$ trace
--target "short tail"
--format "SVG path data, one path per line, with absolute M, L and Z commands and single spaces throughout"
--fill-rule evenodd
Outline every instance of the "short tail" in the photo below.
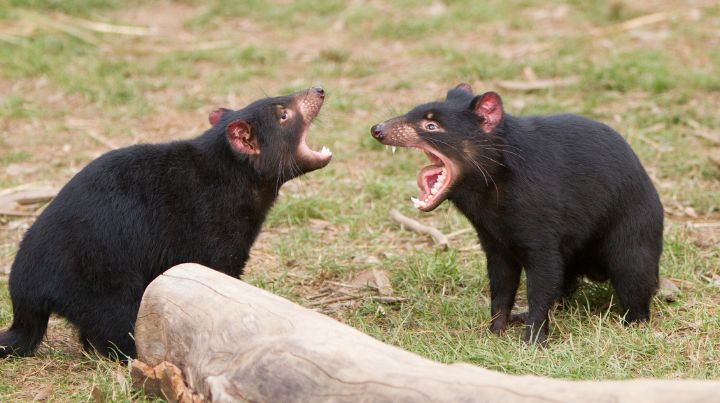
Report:
M 49 314 L 32 312 L 21 312 L 17 308 L 14 313 L 13 325 L 7 330 L 0 332 L 0 359 L 10 355 L 19 356 L 24 356 L 31 355 L 42 340 L 46 332 L 49 318 Z

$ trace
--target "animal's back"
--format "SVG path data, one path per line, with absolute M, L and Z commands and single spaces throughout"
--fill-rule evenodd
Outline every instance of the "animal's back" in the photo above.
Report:
M 654 253 L 659 256 L 662 246 L 663 209 L 655 188 L 636 155 L 622 136 L 606 125 L 580 116 L 567 114 L 519 118 L 511 118 L 510 125 L 514 128 L 508 137 L 508 142 L 519 150 L 520 157 L 510 155 L 508 161 L 514 173 L 512 192 L 519 194 L 515 207 L 527 213 L 519 215 L 525 223 L 535 227 L 532 233 L 541 234 L 553 233 L 551 239 L 556 239 L 571 272 L 581 272 L 597 279 L 607 279 L 606 249 L 608 236 L 622 226 L 637 233 L 637 238 L 648 238 L 647 243 L 653 245 Z

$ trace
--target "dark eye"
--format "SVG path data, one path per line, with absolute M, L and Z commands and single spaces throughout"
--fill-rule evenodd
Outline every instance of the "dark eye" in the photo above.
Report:
M 436 123 L 432 122 L 427 122 L 425 126 L 426 130 L 430 131 L 434 131 L 438 129 L 438 127 Z
M 283 121 L 287 120 L 289 116 L 287 110 L 283 110 L 280 116 L 280 120 Z

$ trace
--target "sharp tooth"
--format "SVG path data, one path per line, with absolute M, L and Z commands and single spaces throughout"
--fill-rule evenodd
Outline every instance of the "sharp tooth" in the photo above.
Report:
M 397 148 L 398 147 L 393 146 L 391 149 L 393 154 L 396 152 Z
M 411 197 L 411 201 L 412 201 L 414 207 L 417 208 L 424 207 L 426 203 L 413 197 Z

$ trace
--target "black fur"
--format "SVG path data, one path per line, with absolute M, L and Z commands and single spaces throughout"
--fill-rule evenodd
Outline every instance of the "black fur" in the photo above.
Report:
M 504 331 L 514 302 L 522 267 L 526 271 L 529 310 L 527 320 L 527 339 L 545 343 L 549 310 L 557 299 L 573 290 L 578 277 L 583 275 L 595 281 L 611 280 L 627 322 L 648 320 L 650 313 L 650 303 L 657 286 L 659 260 L 662 250 L 663 208 L 652 183 L 634 152 L 619 134 L 604 124 L 574 115 L 518 117 L 503 113 L 500 98 L 494 92 L 475 97 L 467 86 L 450 90 L 446 101 L 420 105 L 405 115 L 373 127 L 373 135 L 385 144 L 423 148 L 428 145 L 452 161 L 457 172 L 444 197 L 452 201 L 474 226 L 486 255 L 491 291 L 492 330 L 497 333 Z M 405 124 L 416 128 L 417 140 L 413 145 L 392 135 L 393 127 Z M 481 107 L 482 102 L 499 107 L 500 120 L 494 124 Z M 432 132 L 424 129 L 429 115 L 443 131 Z
M 58 313 L 79 328 L 81 340 L 86 348 L 93 347 L 103 354 L 110 354 L 112 349 L 131 357 L 135 355 L 135 346 L 131 335 L 143 291 L 150 282 L 168 268 L 184 262 L 197 262 L 233 276 L 241 275 L 251 247 L 282 183 L 294 177 L 327 164 L 330 158 L 315 159 L 297 153 L 302 134 L 319 109 L 323 98 L 322 89 L 312 89 L 289 96 L 263 99 L 237 111 L 226 110 L 213 127 L 195 139 L 154 145 L 137 145 L 112 151 L 93 161 L 69 181 L 26 233 L 12 267 L 9 282 L 14 318 L 10 329 L 0 333 L 0 356 L 31 354 L 44 336 L 50 313 Z M 239 120 L 248 124 L 260 154 L 244 154 L 233 150 L 226 127 Z M 300 104 L 312 98 L 317 109 L 303 115 Z M 295 116 L 281 123 L 278 117 L 283 108 L 296 111 Z

